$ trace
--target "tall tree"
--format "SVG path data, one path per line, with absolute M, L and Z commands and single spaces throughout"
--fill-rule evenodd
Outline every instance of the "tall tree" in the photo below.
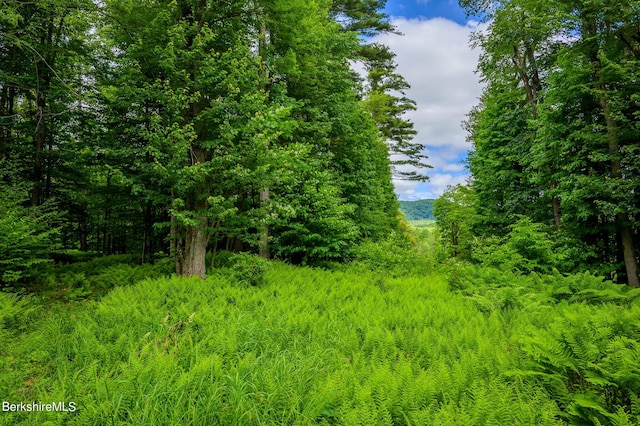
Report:
M 573 128 L 572 135 L 581 148 L 564 146 L 564 154 L 572 160 L 562 179 L 563 187 L 569 196 L 589 188 L 589 194 L 581 199 L 573 196 L 574 211 L 579 208 L 577 224 L 587 220 L 598 225 L 591 228 L 600 234 L 604 243 L 612 247 L 607 254 L 613 264 L 619 259 L 622 267 L 617 270 L 618 279 L 636 287 L 640 286 L 637 268 L 638 199 L 635 188 L 640 184 L 635 165 L 638 159 L 637 153 L 637 105 L 630 99 L 638 89 L 636 77 L 637 58 L 632 54 L 633 45 L 624 36 L 637 19 L 629 14 L 628 6 L 603 1 L 595 3 L 577 2 L 562 7 L 565 28 L 577 37 L 573 43 L 568 43 L 561 53 L 563 67 L 554 71 L 554 80 L 559 85 L 554 90 L 556 105 L 564 108 L 567 114 L 563 119 L 565 124 Z M 566 110 L 580 100 L 580 114 Z M 562 78 L 566 79 L 564 84 L 559 83 Z M 579 63 L 582 69 L 574 67 Z
M 349 65 L 363 52 L 360 36 L 393 29 L 381 11 L 384 2 L 361 0 L 342 2 L 293 0 L 214 2 L 195 0 L 133 2 L 125 0 L 46 0 L 35 2 L 0 2 L 0 156 L 23 166 L 12 171 L 14 178 L 30 181 L 30 201 L 34 206 L 54 197 L 68 210 L 62 232 L 63 244 L 107 253 L 139 251 L 143 262 L 152 260 L 154 251 L 171 246 L 179 274 L 205 276 L 204 254 L 208 248 L 254 249 L 266 257 L 271 254 L 302 262 L 344 258 L 358 237 L 382 236 L 397 225 L 397 205 L 391 184 L 388 151 L 372 117 L 359 96 L 362 90 Z M 407 99 L 386 97 L 388 117 L 413 105 Z M 384 80 L 402 88 L 405 84 L 390 65 Z M 403 141 L 412 131 L 402 123 Z M 163 232 L 171 233 L 170 243 L 163 242 Z M 390 91 L 392 85 L 384 82 L 379 85 Z
M 85 0 L 47 0 L 35 2 L 2 2 L 0 16 L 0 157 L 9 158 L 21 167 L 13 170 L 22 178 L 30 182 L 30 204 L 39 205 L 54 198 L 67 213 L 62 235 L 64 243 L 73 244 L 78 242 L 78 232 L 73 221 L 78 215 L 75 200 L 77 194 L 83 193 L 82 186 L 86 176 L 80 177 L 82 144 L 78 143 L 82 134 L 88 135 L 95 130 L 91 117 L 94 103 L 92 92 L 92 59 L 90 53 L 94 39 L 93 31 L 95 6 L 93 2 Z
M 32 184 L 31 195 L 31 205 L 39 205 L 52 194 L 53 153 L 64 140 L 62 125 L 70 119 L 69 106 L 79 99 L 77 88 L 80 83 L 86 35 L 89 27 L 85 13 L 92 8 L 92 3 L 84 0 L 49 0 L 37 2 L 20 2 L 12 6 L 6 6 L 8 14 L 0 23 L 4 27 L 0 32 L 4 34 L 0 56 L 4 71 L 0 76 L 2 88 L 0 113 L 5 123 L 0 123 L 0 147 L 6 154 L 11 150 L 18 156 L 29 157 L 29 172 Z
M 624 4 L 605 0 L 593 2 L 577 1 L 573 2 L 513 0 L 504 2 L 462 1 L 470 12 L 484 12 L 491 21 L 488 34 L 478 36 L 479 43 L 484 50 L 479 68 L 488 84 L 482 103 L 471 116 L 470 130 L 476 149 L 469 160 L 483 216 L 505 223 L 500 214 L 513 211 L 496 209 L 491 206 L 513 206 L 534 220 L 545 222 L 552 218 L 558 229 L 589 244 L 600 259 L 605 273 L 607 263 L 615 276 L 633 286 L 639 286 L 637 267 L 638 222 L 637 125 L 637 106 L 633 95 L 637 90 L 637 70 L 638 50 L 636 3 Z M 541 209 L 547 202 L 553 215 L 545 214 Z
M 156 174 L 158 180 L 172 189 L 172 214 L 176 219 L 175 232 L 178 273 L 205 277 L 205 254 L 213 227 L 230 198 L 238 196 L 241 188 L 257 188 L 256 180 L 265 181 L 259 172 L 267 172 L 263 161 L 269 142 L 286 130 L 288 110 L 283 104 L 269 103 L 265 89 L 266 74 L 262 73 L 260 59 L 253 54 L 252 47 L 258 36 L 250 32 L 255 23 L 247 22 L 251 17 L 244 6 L 236 3 L 218 7 L 197 1 L 140 5 L 114 1 L 109 3 L 121 26 L 116 30 L 136 34 L 128 41 L 126 35 L 121 38 L 125 43 L 127 59 L 140 71 L 132 83 L 144 89 L 138 93 L 143 99 L 131 99 L 133 107 L 152 103 L 150 130 L 143 133 L 152 162 L 148 165 Z M 143 16 L 144 22 L 126 22 L 137 13 Z
M 550 217 L 560 227 L 559 201 L 554 191 L 556 184 L 548 173 L 531 173 L 534 169 L 530 152 L 535 144 L 539 129 L 536 121 L 540 104 L 544 101 L 543 75 L 553 61 L 556 45 L 550 36 L 553 32 L 553 27 L 545 17 L 543 9 L 551 7 L 545 3 L 517 0 L 505 5 L 494 5 L 485 11 L 491 19 L 489 30 L 475 34 L 474 43 L 483 49 L 478 68 L 487 84 L 480 105 L 471 113 L 468 129 L 476 149 L 470 156 L 469 162 L 484 218 L 496 230 L 504 230 L 519 214 L 529 214 L 534 220 L 546 222 Z M 474 7 L 483 6 L 476 1 Z M 542 208 L 546 202 L 549 210 Z
M 431 168 L 424 162 L 428 157 L 423 153 L 424 145 L 413 140 L 417 133 L 411 121 L 406 118 L 405 114 L 416 109 L 416 102 L 406 96 L 406 91 L 411 87 L 406 81 L 396 70 L 397 66 L 394 61 L 395 55 L 387 46 L 376 43 L 364 45 L 361 52 L 367 74 L 367 81 L 368 85 L 365 103 L 389 149 L 391 157 L 394 177 L 399 179 L 424 181 L 428 179 L 424 173 L 424 169 Z
M 339 186 L 338 193 L 353 207 L 351 217 L 362 236 L 382 235 L 397 225 L 397 205 L 389 177 L 388 151 L 376 130 L 375 123 L 356 95 L 362 90 L 351 71 L 350 61 L 362 57 L 363 48 L 359 38 L 360 34 L 392 29 L 382 13 L 377 12 L 377 2 L 350 2 L 344 4 L 321 2 L 300 2 L 282 1 L 266 7 L 269 12 L 270 44 L 274 67 L 273 75 L 278 77 L 286 84 L 287 94 L 299 101 L 291 113 L 298 123 L 293 139 L 312 146 L 311 155 L 317 157 L 320 164 L 329 169 L 334 176 L 330 180 Z M 349 245 L 337 242 L 331 246 Z M 333 235 L 328 228 L 324 235 Z

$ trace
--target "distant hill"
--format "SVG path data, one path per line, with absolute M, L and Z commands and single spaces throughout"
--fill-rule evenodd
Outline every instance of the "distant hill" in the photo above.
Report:
M 423 199 L 425 200 L 409 201 L 400 201 L 400 208 L 408 220 L 435 220 L 435 216 L 433 214 L 433 204 L 435 200 L 431 199 Z

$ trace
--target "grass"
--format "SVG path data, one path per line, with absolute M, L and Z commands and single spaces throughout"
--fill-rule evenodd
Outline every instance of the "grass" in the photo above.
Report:
M 21 319 L 13 320 L 1 336 L 7 342 L 0 351 L 2 397 L 3 401 L 76 402 L 77 410 L 72 413 L 34 412 L 0 413 L 0 424 L 138 425 L 357 424 L 473 425 L 560 424 L 558 405 L 541 389 L 504 373 L 520 367 L 522 360 L 513 346 L 501 315 L 482 313 L 468 297 L 450 291 L 445 277 L 438 274 L 389 278 L 381 273 L 318 270 L 273 263 L 260 287 L 237 282 L 230 271 L 224 269 L 204 281 L 171 277 L 144 280 L 134 285 L 115 288 L 99 301 L 61 303 L 47 310 L 34 308 Z
M 426 229 L 435 230 L 436 228 L 436 221 L 434 220 L 412 220 L 407 222 L 414 228 L 419 229 Z

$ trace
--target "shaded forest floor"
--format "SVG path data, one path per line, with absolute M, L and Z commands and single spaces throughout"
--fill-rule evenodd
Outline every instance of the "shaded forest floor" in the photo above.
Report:
M 380 424 L 451 425 L 638 424 L 638 393 L 640 389 L 640 306 L 638 293 L 589 275 L 569 276 L 516 275 L 508 271 L 445 262 L 438 265 L 421 244 L 411 251 L 391 250 L 391 242 L 366 246 L 355 263 L 315 269 L 262 261 L 249 255 L 225 255 L 207 280 L 176 278 L 166 274 L 169 265 L 135 266 L 106 258 L 64 267 L 30 297 L 0 293 L 0 388 L 3 402 L 74 403 L 75 412 L 44 412 L 0 412 L 0 425 L 33 424 L 149 424 L 211 425 L 282 424 Z

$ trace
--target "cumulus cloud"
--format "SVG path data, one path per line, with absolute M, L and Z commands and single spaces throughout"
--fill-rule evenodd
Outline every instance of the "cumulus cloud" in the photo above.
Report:
M 397 56 L 398 71 L 412 85 L 407 95 L 416 101 L 418 109 L 406 115 L 413 121 L 418 134 L 415 140 L 425 145 L 430 164 L 434 166 L 428 174 L 431 182 L 424 184 L 410 182 L 394 181 L 397 194 L 403 199 L 433 198 L 441 195 L 447 185 L 463 183 L 466 179 L 461 161 L 471 147 L 467 140 L 462 124 L 471 108 L 477 104 L 482 91 L 482 86 L 475 72 L 480 51 L 469 48 L 469 39 L 471 32 L 479 28 L 478 23 L 471 21 L 465 26 L 443 18 L 421 19 L 393 18 L 392 23 L 404 36 L 386 34 L 378 37 L 374 40 L 388 45 Z
M 393 181 L 396 193 L 401 200 L 410 201 L 424 199 L 435 199 L 441 196 L 444 191 L 450 186 L 454 186 L 458 184 L 464 184 L 468 181 L 469 177 L 463 174 L 441 173 L 431 174 L 430 182 L 426 184 L 422 183 L 397 180 Z

